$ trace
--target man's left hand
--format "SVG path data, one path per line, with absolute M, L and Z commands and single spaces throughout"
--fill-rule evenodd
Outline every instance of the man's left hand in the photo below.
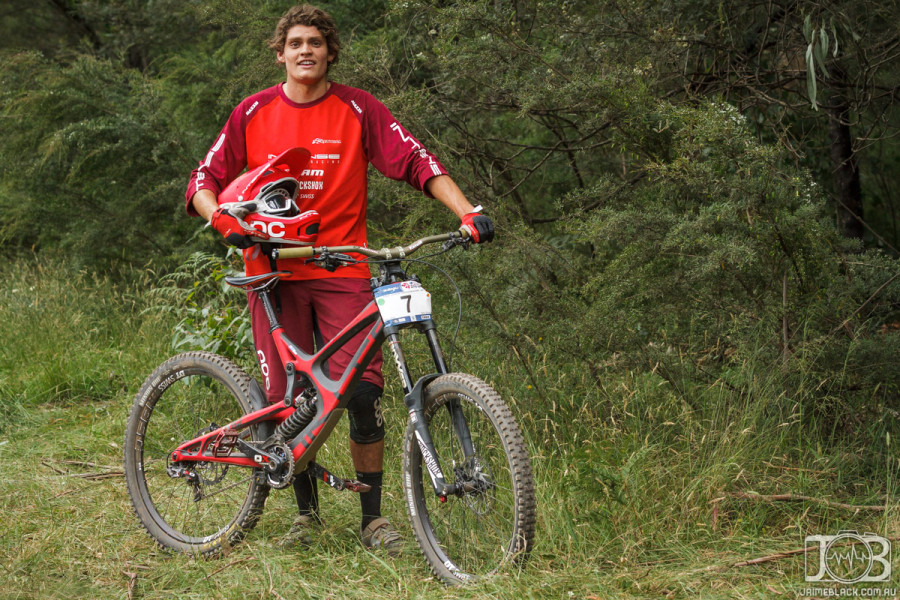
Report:
M 494 227 L 491 219 L 480 213 L 475 212 L 466 214 L 462 218 L 462 227 L 465 227 L 468 231 L 472 240 L 476 243 L 491 242 L 494 237 Z

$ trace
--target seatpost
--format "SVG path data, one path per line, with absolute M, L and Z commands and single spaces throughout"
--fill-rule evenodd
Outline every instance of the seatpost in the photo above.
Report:
M 258 298 L 262 301 L 265 312 L 270 324 L 269 334 L 270 334 L 281 327 L 276 315 L 270 298 L 268 289 L 264 289 L 256 292 Z

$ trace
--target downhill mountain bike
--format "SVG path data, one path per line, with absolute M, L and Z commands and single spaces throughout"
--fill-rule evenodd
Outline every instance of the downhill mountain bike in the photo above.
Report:
M 385 340 L 400 374 L 409 416 L 403 443 L 403 489 L 413 533 L 435 575 L 448 584 L 469 582 L 524 563 L 534 542 L 535 496 L 529 457 L 520 430 L 504 401 L 487 383 L 471 375 L 449 372 L 431 313 L 431 297 L 415 276 L 407 275 L 402 265 L 408 256 L 426 244 L 443 243 L 443 251 L 466 242 L 466 230 L 419 239 L 408 246 L 376 250 L 358 246 L 271 248 L 272 258 L 302 257 L 331 271 L 356 260 L 347 253 L 365 256 L 379 267 L 379 276 L 372 279 L 374 298 L 340 333 L 311 355 L 304 352 L 282 331 L 269 292 L 286 271 L 227 279 L 228 283 L 260 296 L 288 379 L 283 403 L 269 404 L 259 384 L 227 358 L 207 352 L 190 352 L 168 359 L 149 376 L 137 394 L 126 426 L 124 464 L 128 493 L 141 524 L 162 547 L 196 555 L 213 555 L 240 541 L 258 522 L 270 490 L 288 487 L 294 474 L 306 469 L 333 488 L 367 492 L 369 486 L 337 476 L 311 460 L 340 419 L 366 366 Z M 437 372 L 413 379 L 402 349 L 400 331 L 410 328 L 424 334 Z M 333 378 L 327 372 L 327 359 L 363 331 L 368 331 L 345 371 Z

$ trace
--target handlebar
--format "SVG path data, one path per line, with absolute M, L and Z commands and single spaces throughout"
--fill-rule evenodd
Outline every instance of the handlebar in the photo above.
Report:
M 328 253 L 357 253 L 372 258 L 387 260 L 403 259 L 425 245 L 453 240 L 465 241 L 470 237 L 467 229 L 462 227 L 458 231 L 430 236 L 417 240 L 407 246 L 401 246 L 376 250 L 370 248 L 358 246 L 333 246 L 276 248 L 271 251 L 273 259 L 300 258 L 311 258 L 318 255 Z

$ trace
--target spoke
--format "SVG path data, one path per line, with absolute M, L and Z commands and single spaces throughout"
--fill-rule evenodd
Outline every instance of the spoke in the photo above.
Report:
M 230 484 L 222 488 L 210 493 L 204 495 L 204 499 L 207 499 L 222 493 L 244 483 L 252 480 L 253 476 L 251 473 L 251 475 L 243 479 Z

